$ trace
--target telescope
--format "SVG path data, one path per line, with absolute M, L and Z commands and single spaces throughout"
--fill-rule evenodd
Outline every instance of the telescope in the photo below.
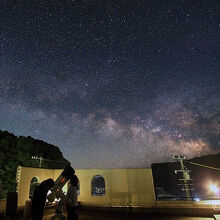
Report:
M 66 166 L 65 168 L 60 175 L 56 180 L 54 185 L 52 189 L 51 188 L 51 193 L 47 195 L 47 200 L 52 203 L 55 199 L 59 200 L 58 205 L 56 211 L 56 213 L 61 213 L 62 215 L 63 206 L 65 203 L 65 195 L 62 190 L 63 187 L 71 177 L 72 176 L 75 174 L 75 170 L 70 166 Z
M 60 187 L 61 189 L 71 177 L 72 176 L 75 174 L 75 170 L 70 166 L 66 166 L 62 173 L 60 175 L 55 182 L 55 185 L 53 186 L 57 186 L 56 185 Z

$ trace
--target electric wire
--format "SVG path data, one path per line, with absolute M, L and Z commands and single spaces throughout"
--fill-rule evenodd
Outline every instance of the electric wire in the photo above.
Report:
M 220 171 L 220 168 L 213 167 L 201 164 L 193 162 L 187 161 L 185 161 L 193 165 L 199 166 L 211 169 Z

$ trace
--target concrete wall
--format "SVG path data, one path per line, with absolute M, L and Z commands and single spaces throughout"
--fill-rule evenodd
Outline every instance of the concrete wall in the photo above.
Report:
M 76 169 L 76 175 L 78 176 L 80 183 L 80 194 L 78 198 L 82 205 L 97 206 L 105 206 L 109 207 L 120 206 L 130 206 L 151 207 L 155 205 L 155 197 L 152 174 L 152 170 L 149 168 L 144 169 L 87 169 L 89 170 Z M 17 178 L 18 184 L 18 205 L 23 206 L 28 199 L 30 187 L 30 183 L 31 179 L 35 176 L 39 178 L 42 181 L 49 178 L 53 178 L 55 181 L 62 171 L 63 170 L 55 170 L 34 168 L 20 167 L 18 170 Z M 102 196 L 92 196 L 91 191 L 91 182 L 94 176 L 100 175 L 104 178 L 105 182 L 105 190 L 106 194 Z M 67 191 L 67 186 L 65 186 L 63 191 Z

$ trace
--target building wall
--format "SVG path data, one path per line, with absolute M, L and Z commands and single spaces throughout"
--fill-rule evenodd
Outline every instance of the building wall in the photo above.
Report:
M 80 169 L 76 169 L 76 175 L 78 176 L 80 183 L 80 194 L 78 198 L 82 205 L 95 206 L 105 206 L 109 207 L 120 206 L 130 206 L 151 207 L 155 205 L 155 197 L 153 181 L 152 175 L 152 171 L 149 167 L 145 169 Z M 63 170 L 57 170 L 34 168 L 21 167 L 17 170 L 21 173 L 17 174 L 18 188 L 18 205 L 23 206 L 28 199 L 30 187 L 30 183 L 31 179 L 35 176 L 39 178 L 41 182 L 42 181 L 49 178 L 53 178 L 55 181 L 62 171 Z M 102 196 L 92 196 L 91 189 L 91 181 L 95 175 L 100 175 L 104 178 L 105 182 L 105 190 L 106 194 Z M 67 184 L 64 188 L 65 192 L 67 189 Z
M 46 179 L 50 178 L 54 179 L 54 171 L 51 169 L 43 169 L 37 168 L 21 167 L 19 166 L 17 169 L 17 175 L 16 177 L 18 185 L 17 184 L 18 200 L 18 206 L 24 206 L 27 199 L 28 201 L 29 199 L 30 183 L 33 177 L 37 177 L 37 179 L 41 182 Z

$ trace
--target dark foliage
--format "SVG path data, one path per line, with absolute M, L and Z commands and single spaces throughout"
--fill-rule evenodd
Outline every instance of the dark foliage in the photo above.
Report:
M 16 172 L 18 165 L 22 166 L 33 167 L 39 167 L 39 160 L 33 160 L 32 157 L 33 156 L 43 157 L 42 164 L 42 168 L 61 169 L 70 164 L 63 156 L 61 152 L 58 147 L 54 146 L 43 141 L 34 139 L 28 136 L 28 137 L 21 136 L 17 137 L 9 132 L 0 130 L 0 177 L 2 182 L 3 188 L 2 194 L 4 194 L 8 191 L 14 191 L 16 188 Z

